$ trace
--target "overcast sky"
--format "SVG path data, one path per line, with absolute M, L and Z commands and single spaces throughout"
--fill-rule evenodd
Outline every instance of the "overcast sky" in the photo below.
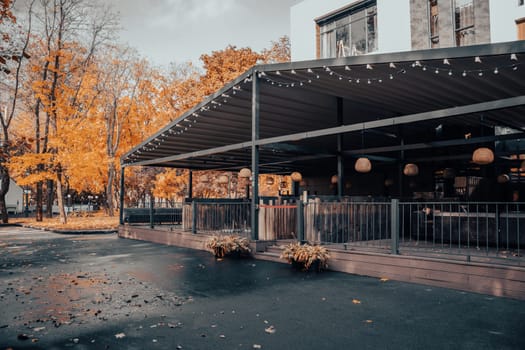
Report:
M 240 47 L 249 47 L 256 51 L 270 47 L 272 41 L 284 35 L 289 35 L 290 30 L 289 15 L 291 6 L 301 0 L 110 0 L 120 15 L 122 30 L 120 36 L 122 42 L 136 48 L 142 56 L 147 58 L 155 65 L 167 66 L 171 62 L 180 63 L 191 61 L 200 66 L 199 58 L 201 54 L 223 49 L 230 44 Z

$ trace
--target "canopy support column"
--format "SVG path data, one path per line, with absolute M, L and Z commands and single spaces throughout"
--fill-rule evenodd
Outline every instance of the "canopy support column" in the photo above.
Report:
M 120 204 L 119 202 L 120 207 L 119 214 L 119 221 L 120 225 L 124 225 L 124 195 L 125 187 L 124 189 L 125 183 L 124 179 L 125 171 L 125 167 L 121 164 L 120 184 Z
M 189 170 L 188 187 L 188 199 L 191 200 L 192 200 L 193 196 L 193 171 L 191 170 Z
M 337 137 L 337 172 L 338 176 L 337 189 L 337 195 L 340 199 L 344 194 L 344 185 L 345 181 L 344 176 L 344 169 L 343 146 L 343 134 L 338 132 Z M 337 97 L 337 122 L 338 126 L 343 126 L 343 101 L 341 97 Z
M 259 220 L 258 216 L 259 210 L 258 206 L 259 198 L 259 186 L 258 182 L 259 172 L 259 145 L 255 145 L 259 137 L 260 100 L 260 85 L 256 70 L 252 76 L 252 133 L 251 158 L 252 185 L 251 208 L 251 231 L 253 240 L 258 240 L 259 234 Z

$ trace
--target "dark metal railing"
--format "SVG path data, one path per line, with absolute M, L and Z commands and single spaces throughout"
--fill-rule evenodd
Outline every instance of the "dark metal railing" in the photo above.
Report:
M 390 211 L 391 202 L 358 202 L 350 201 L 332 202 L 310 201 L 305 206 L 305 234 L 306 240 L 326 244 L 347 244 L 364 246 L 385 247 L 390 247 L 391 228 Z
M 469 257 L 474 256 L 481 256 L 510 259 L 514 257 L 520 257 L 525 244 L 525 203 L 495 202 L 404 202 L 400 204 L 400 232 L 399 243 L 402 250 L 424 250 L 440 254 L 458 254 Z
M 249 202 L 231 201 L 224 201 L 216 202 L 208 201 L 204 202 L 195 201 L 184 204 L 184 215 L 183 229 L 195 233 L 238 234 L 249 236 L 251 229 L 251 214 L 250 209 L 251 207 Z
M 509 263 L 522 265 L 521 256 L 525 247 L 525 203 L 504 202 L 401 202 L 395 199 L 388 201 L 355 201 L 350 198 L 322 200 L 318 198 L 311 198 L 306 202 L 298 200 L 294 202 L 271 202 L 259 204 L 259 240 L 287 240 L 292 239 L 330 245 L 334 248 L 347 249 L 374 249 L 384 253 L 414 255 L 421 254 L 480 261 L 488 261 L 492 259 L 503 259 Z M 196 233 L 238 234 L 251 237 L 251 202 L 235 200 L 195 200 L 184 204 L 182 209 L 173 207 L 169 213 L 163 208 L 153 209 L 153 223 L 167 223 L 181 221 L 183 230 Z M 132 209 L 126 209 L 128 222 L 133 222 L 133 218 L 145 223 L 148 216 L 145 209 L 135 213 Z

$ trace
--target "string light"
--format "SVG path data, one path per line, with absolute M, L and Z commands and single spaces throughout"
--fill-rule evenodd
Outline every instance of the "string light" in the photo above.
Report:
M 368 86 L 377 83 L 381 83 L 385 80 L 392 80 L 398 75 L 407 73 L 406 67 L 410 67 L 424 71 L 430 70 L 437 75 L 443 72 L 447 76 L 451 77 L 457 74 L 466 77 L 472 74 L 482 77 L 487 73 L 499 74 L 502 69 L 506 69 L 517 70 L 520 63 L 514 63 L 519 60 L 516 54 L 510 54 L 511 65 L 488 68 L 465 70 L 455 70 L 451 62 L 448 58 L 444 58 L 441 63 L 448 68 L 426 64 L 424 61 L 417 60 L 411 63 L 391 62 L 387 63 L 389 68 L 395 70 L 384 76 L 369 76 L 362 71 L 363 75 L 359 76 L 359 69 L 355 69 L 353 66 L 345 65 L 341 67 L 333 66 L 325 66 L 314 68 L 283 70 L 260 72 L 257 74 L 267 83 L 275 86 L 288 88 L 301 87 L 312 83 L 313 78 L 301 78 L 301 72 L 311 74 L 317 79 L 322 79 L 319 70 L 327 74 L 326 76 L 341 82 L 347 82 L 351 84 L 359 84 L 365 80 Z M 366 64 L 361 67 L 369 71 L 375 71 L 373 64 Z M 482 57 L 476 55 L 474 62 L 482 64 Z M 240 90 L 240 86 L 234 86 L 232 94 Z M 214 106 L 220 106 L 220 104 L 211 103 Z

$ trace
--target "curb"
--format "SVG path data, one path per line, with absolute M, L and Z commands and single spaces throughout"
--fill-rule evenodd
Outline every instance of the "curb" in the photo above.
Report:
M 103 229 L 81 230 L 68 230 L 52 229 L 39 227 L 35 227 L 30 225 L 20 224 L 5 224 L 5 226 L 14 226 L 34 229 L 39 230 L 46 231 L 59 234 L 69 235 L 73 235 L 96 234 L 115 234 L 119 231 L 117 228 L 113 229 Z

